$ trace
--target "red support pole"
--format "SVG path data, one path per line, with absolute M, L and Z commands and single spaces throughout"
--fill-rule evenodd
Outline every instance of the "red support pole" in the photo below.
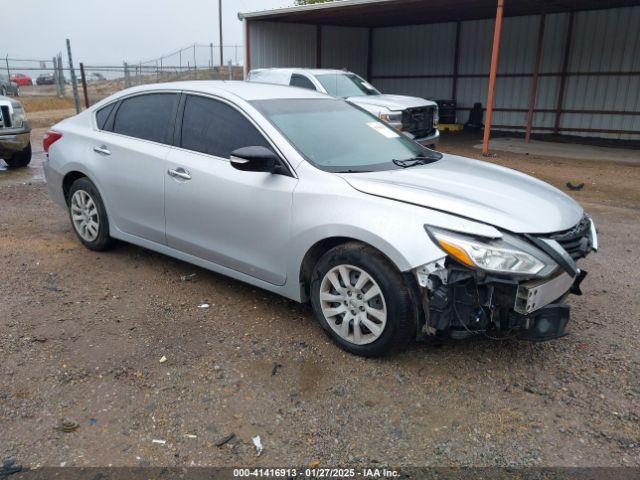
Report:
M 536 56 L 532 80 L 528 114 L 527 117 L 527 124 L 525 138 L 525 143 L 529 143 L 531 139 L 533 119 L 534 112 L 537 96 L 537 91 L 539 74 L 544 36 L 546 15 L 543 11 L 540 18 Z
M 487 102 L 483 144 L 482 152 L 485 156 L 489 154 L 489 144 L 494 101 L 494 93 L 499 57 L 499 52 L 503 14 L 504 4 L 504 0 L 498 0 L 494 32 L 491 65 L 490 70 L 488 95 Z
M 248 19 L 244 19 L 245 25 L 245 78 L 251 69 L 251 44 L 250 46 L 251 40 L 250 29 L 251 25 Z
M 570 56 L 573 32 L 574 17 L 574 13 L 573 11 L 569 13 L 567 30 L 567 34 L 565 42 L 563 64 L 560 81 L 556 110 L 556 116 L 554 128 L 554 133 L 558 135 L 560 128 L 561 118 L 565 92 L 567 75 L 570 58 Z

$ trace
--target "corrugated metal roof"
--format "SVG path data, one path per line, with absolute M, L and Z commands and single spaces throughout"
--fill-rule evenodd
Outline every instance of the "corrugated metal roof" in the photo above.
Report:
M 337 0 L 333 2 L 238 14 L 241 20 L 262 20 L 343 26 L 376 27 L 436 23 L 451 21 L 494 18 L 496 9 L 496 0 Z M 640 0 L 510 0 L 505 3 L 505 16 L 520 16 L 540 13 L 544 7 L 547 13 L 620 7 L 627 6 L 640 5 Z

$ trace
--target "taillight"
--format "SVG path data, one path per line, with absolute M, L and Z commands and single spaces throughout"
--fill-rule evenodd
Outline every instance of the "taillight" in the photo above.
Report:
M 43 138 L 43 148 L 46 153 L 48 153 L 51 146 L 51 145 L 63 137 L 62 133 L 55 131 L 51 130 L 46 132 Z

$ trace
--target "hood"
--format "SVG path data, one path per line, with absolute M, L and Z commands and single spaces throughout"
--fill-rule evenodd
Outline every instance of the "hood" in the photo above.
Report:
M 481 161 L 444 154 L 442 159 L 432 164 L 397 170 L 351 174 L 340 174 L 353 188 L 364 193 L 422 206 L 446 212 L 491 225 L 515 233 L 546 234 L 570 229 L 580 221 L 584 213 L 582 207 L 566 194 L 548 184 L 529 176 L 513 170 Z
M 370 106 L 386 108 L 393 111 L 400 111 L 408 108 L 412 108 L 428 106 L 436 106 L 435 102 L 421 98 L 398 95 L 383 95 L 358 96 L 346 98 L 348 101 L 360 106 Z

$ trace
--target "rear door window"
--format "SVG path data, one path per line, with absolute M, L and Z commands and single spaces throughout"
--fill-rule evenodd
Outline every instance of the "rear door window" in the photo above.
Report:
M 178 99 L 178 94 L 170 93 L 153 93 L 140 95 L 123 100 L 116 113 L 113 128 L 113 132 L 128 136 L 160 143 L 170 143 L 170 135 Z
M 298 74 L 293 74 L 290 81 L 290 86 L 304 88 L 316 91 L 316 88 L 312 82 L 306 77 L 302 75 Z
M 220 101 L 200 96 L 189 95 L 186 99 L 182 125 L 180 146 L 186 149 L 219 157 L 229 159 L 233 151 L 240 148 L 252 146 L 258 146 L 271 147 L 265 138 L 247 118 L 234 108 Z

